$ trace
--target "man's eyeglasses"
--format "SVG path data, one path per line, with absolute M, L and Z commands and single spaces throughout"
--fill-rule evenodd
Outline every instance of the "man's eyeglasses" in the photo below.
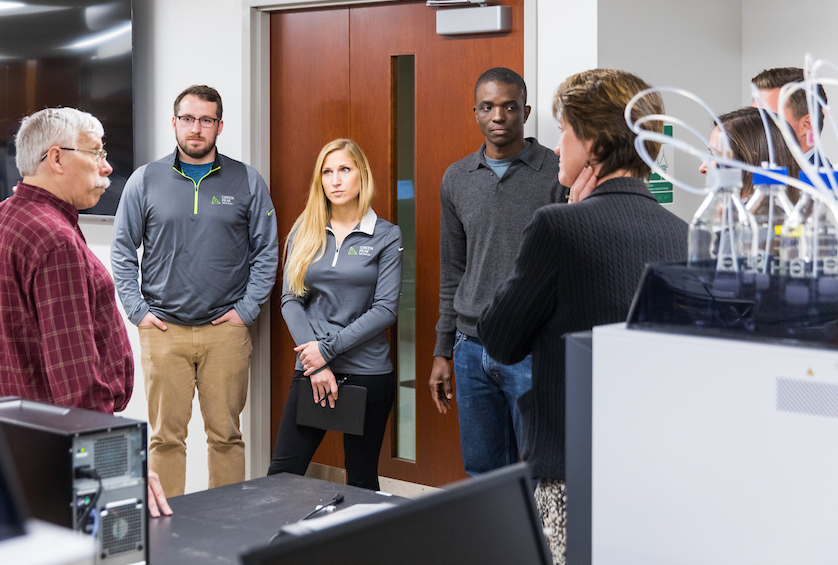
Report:
M 81 152 L 88 153 L 95 155 L 95 164 L 97 165 L 101 164 L 102 161 L 107 159 L 108 152 L 104 148 L 99 150 L 93 150 L 73 148 L 63 147 L 59 147 L 60 149 L 70 151 L 77 151 Z M 47 157 L 47 153 L 45 153 L 40 160 L 41 162 Z
M 205 117 L 197 118 L 197 119 L 201 127 L 206 128 L 212 127 L 216 122 L 221 121 L 216 118 Z M 183 126 L 190 127 L 195 123 L 196 119 L 191 116 L 186 115 L 184 116 L 176 116 L 177 118 Z

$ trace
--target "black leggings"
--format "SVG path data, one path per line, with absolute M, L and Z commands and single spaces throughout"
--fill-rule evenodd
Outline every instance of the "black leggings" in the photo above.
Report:
M 393 372 L 383 375 L 349 375 L 345 383 L 367 387 L 367 399 L 363 437 L 344 433 L 343 438 L 347 484 L 379 491 L 378 470 L 378 461 L 387 421 L 396 394 L 395 377 Z M 304 475 L 311 460 L 327 431 L 296 424 L 298 389 L 304 374 L 300 371 L 295 371 L 288 398 L 282 417 L 268 475 L 285 472 Z M 337 380 L 348 375 L 335 374 Z

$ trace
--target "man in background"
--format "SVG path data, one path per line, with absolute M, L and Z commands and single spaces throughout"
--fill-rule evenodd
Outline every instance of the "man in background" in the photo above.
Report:
M 22 177 L 12 197 L 0 203 L 0 396 L 16 396 L 62 406 L 72 406 L 108 413 L 125 409 L 133 391 L 133 356 L 125 327 L 114 300 L 114 283 L 103 264 L 88 247 L 78 224 L 78 210 L 93 207 L 108 187 L 111 169 L 103 143 L 104 127 L 96 117 L 72 108 L 45 109 L 24 118 L 16 137 L 16 164 Z M 149 511 L 155 516 L 171 513 L 155 474 L 149 472 Z
M 482 74 L 475 85 L 473 113 L 486 141 L 476 152 L 450 166 L 443 177 L 440 192 L 441 206 L 440 259 L 440 306 L 433 366 L 429 381 L 432 397 L 440 413 L 447 413 L 453 400 L 451 358 L 457 381 L 457 400 L 461 449 L 465 471 L 472 476 L 517 462 L 521 425 L 517 399 L 531 387 L 531 356 L 512 366 L 500 365 L 486 354 L 477 336 L 477 320 L 483 309 L 491 303 L 495 290 L 511 272 L 523 231 L 539 207 L 564 200 L 558 182 L 558 157 L 535 139 L 524 137 L 524 125 L 530 112 L 525 84 L 520 75 L 507 68 L 493 68 Z
M 184 494 L 186 470 L 186 435 L 196 388 L 208 439 L 209 488 L 245 480 L 244 446 L 239 418 L 245 404 L 252 344 L 248 326 L 252 325 L 270 294 L 277 275 L 278 257 L 277 225 L 267 185 L 255 169 L 218 153 L 215 140 L 223 129 L 221 96 L 212 87 L 195 85 L 186 89 L 175 99 L 172 126 L 178 144 L 172 154 L 137 169 L 128 180 L 116 214 L 111 259 L 118 292 L 129 320 L 138 326 L 151 430 L 149 464 L 160 476 L 167 497 Z M 142 286 L 138 283 L 139 269 L 137 250 L 142 245 Z
M 810 114 L 807 102 L 806 89 L 799 89 L 790 95 L 786 103 L 784 116 L 794 132 L 800 146 L 809 161 L 814 164 L 815 158 L 813 131 L 813 118 Z M 751 82 L 758 88 L 764 106 L 778 114 L 778 103 L 780 90 L 785 84 L 793 82 L 802 82 L 804 78 L 804 69 L 793 67 L 785 67 L 764 70 L 753 78 Z M 822 109 L 819 105 L 817 117 L 818 131 L 822 132 L 824 124 L 824 114 Z M 825 90 L 822 85 L 818 85 L 818 94 L 825 105 L 828 101 Z M 821 158 L 817 165 L 822 166 L 825 159 Z

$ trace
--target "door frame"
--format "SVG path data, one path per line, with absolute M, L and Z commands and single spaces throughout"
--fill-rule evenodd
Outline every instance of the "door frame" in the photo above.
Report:
M 392 0 L 275 0 L 271 2 L 263 0 L 241 0 L 243 33 L 242 70 L 245 77 L 251 78 L 243 83 L 242 110 L 242 161 L 249 163 L 266 179 L 270 178 L 270 13 L 283 10 L 346 6 L 356 4 L 392 3 Z M 251 469 L 268 469 L 271 456 L 271 378 L 251 379 L 250 393 L 251 411 L 245 418 L 249 418 L 252 448 L 250 457 Z M 524 35 L 524 78 L 528 86 L 528 104 L 535 110 L 525 125 L 525 137 L 537 137 L 538 120 L 537 55 L 537 0 L 524 0 L 524 28 L 530 31 Z M 270 307 L 266 304 L 258 319 L 258 338 L 251 364 L 251 375 L 270 375 L 271 332 Z

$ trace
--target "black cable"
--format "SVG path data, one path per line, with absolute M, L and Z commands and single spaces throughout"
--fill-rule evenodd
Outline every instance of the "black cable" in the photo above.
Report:
M 97 489 L 92 498 L 90 503 L 85 508 L 81 517 L 77 522 L 79 531 L 82 531 L 92 511 L 96 507 L 99 498 L 103 489 L 102 480 L 97 471 L 88 467 L 77 468 L 75 473 L 77 478 L 89 478 L 97 480 L 98 484 Z
M 331 394 L 331 391 L 328 391 L 325 395 L 318 400 L 315 401 L 315 404 L 319 404 L 323 401 L 327 399 Z M 344 377 L 336 381 L 338 388 L 345 383 L 348 377 Z
M 344 495 L 341 493 L 337 493 L 329 503 L 323 505 L 319 505 L 311 512 L 298 521 L 302 521 L 312 517 L 316 514 L 331 506 L 333 507 L 338 505 L 344 501 Z M 268 540 L 268 545 L 272 544 L 279 538 L 282 533 L 281 529 Z
M 330 502 L 324 505 L 320 505 L 311 512 L 301 519 L 300 521 L 308 519 L 312 517 L 319 512 L 320 512 L 329 506 L 336 506 L 344 501 L 344 495 L 340 493 L 337 493 Z

